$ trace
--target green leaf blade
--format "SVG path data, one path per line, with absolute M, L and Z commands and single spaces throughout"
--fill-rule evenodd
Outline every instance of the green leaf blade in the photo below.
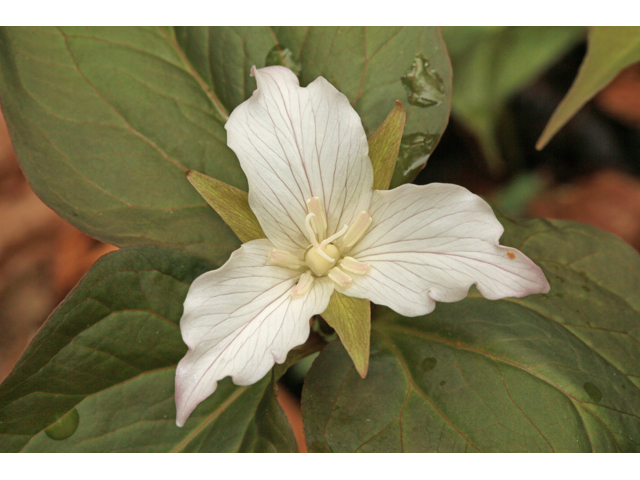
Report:
M 9 28 L 2 32 L 0 88 L 4 112 L 20 162 L 36 193 L 65 219 L 96 238 L 120 246 L 160 243 L 207 254 L 221 262 L 239 244 L 227 227 L 211 228 L 217 217 L 184 179 L 184 169 L 194 168 L 241 188 L 246 188 L 246 180 L 233 153 L 226 146 L 226 134 L 215 98 L 185 59 L 173 40 L 162 30 L 149 28 L 43 29 Z
M 640 389 L 637 382 L 640 357 L 638 307 L 640 286 L 638 254 L 615 237 L 592 228 L 566 222 L 531 221 L 522 226 L 507 220 L 504 242 L 522 250 L 542 267 L 552 286 L 549 294 L 491 302 L 473 293 L 464 301 L 451 304 L 439 303 L 435 311 L 425 317 L 406 318 L 378 306 L 374 312 L 369 376 L 359 380 L 347 355 L 339 344 L 330 344 L 313 364 L 303 391 L 303 413 L 308 444 L 311 451 L 558 451 L 640 451 Z M 330 378 L 323 372 L 335 372 Z
M 12 373 L 0 387 L 0 446 L 3 451 L 109 452 L 114 451 L 158 452 L 175 451 L 295 451 L 297 447 L 290 427 L 273 394 L 271 374 L 248 388 L 235 386 L 228 378 L 221 381 L 216 392 L 198 407 L 183 428 L 176 427 L 174 393 L 175 365 L 187 351 L 181 339 L 178 323 L 182 313 L 182 302 L 193 279 L 212 268 L 212 264 L 197 257 L 166 248 L 142 247 L 115 252 L 99 261 L 55 312 L 32 342 Z M 77 427 L 54 428 L 75 409 L 78 415 Z

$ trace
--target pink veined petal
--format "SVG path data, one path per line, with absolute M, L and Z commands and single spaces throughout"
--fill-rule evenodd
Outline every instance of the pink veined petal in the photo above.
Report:
M 482 295 L 489 299 L 524 296 L 535 293 L 549 292 L 549 285 L 541 269 L 522 253 L 514 248 L 500 246 L 498 241 L 504 231 L 487 202 L 462 187 L 446 184 L 430 184 L 425 186 L 407 185 L 388 191 L 374 191 L 370 212 L 373 222 L 369 230 L 351 253 L 354 258 L 371 266 L 368 275 L 353 275 L 353 285 L 339 291 L 351 296 L 369 299 L 375 303 L 385 305 L 406 316 L 422 315 L 434 311 L 435 301 L 456 302 L 467 296 L 469 287 L 475 284 Z
M 183 338 L 190 350 L 178 364 L 176 376 L 177 425 L 182 426 L 195 407 L 214 392 L 220 379 L 230 375 L 237 385 L 247 385 L 257 382 L 271 369 L 275 362 L 282 363 L 291 349 L 305 342 L 309 334 L 309 321 L 312 316 L 325 310 L 333 291 L 333 283 L 325 278 L 315 282 L 310 291 L 300 296 L 291 296 L 290 292 L 302 272 L 266 264 L 268 255 L 273 246 L 268 239 L 250 241 L 233 253 L 227 263 L 219 269 L 205 273 L 194 281 L 188 292 L 180 325 Z
M 369 207 L 373 185 L 373 172 L 368 153 L 367 139 L 360 119 L 346 97 L 320 76 L 305 88 L 300 87 L 297 77 L 287 68 L 275 66 L 252 71 L 256 78 L 258 87 L 252 97 L 237 107 L 232 113 L 225 127 L 228 133 L 228 144 L 238 156 L 249 183 L 249 203 L 268 238 L 279 248 L 292 251 L 309 246 L 304 222 L 307 212 L 306 200 L 314 196 L 320 198 L 327 213 L 329 236 L 351 221 L 361 211 Z

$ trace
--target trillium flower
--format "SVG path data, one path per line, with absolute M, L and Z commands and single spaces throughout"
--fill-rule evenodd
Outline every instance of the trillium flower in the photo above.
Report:
M 305 342 L 310 332 L 310 317 L 325 312 L 334 291 L 389 307 L 404 316 L 420 316 L 434 311 L 436 301 L 452 302 L 464 299 L 473 283 L 485 298 L 495 299 L 547 292 L 550 286 L 540 268 L 518 250 L 498 245 L 503 228 L 486 202 L 462 187 L 446 184 L 406 185 L 387 191 L 373 190 L 373 169 L 368 154 L 367 138 L 359 117 L 346 98 L 321 76 L 302 89 L 296 76 L 287 68 L 274 66 L 252 71 L 258 85 L 252 97 L 234 109 L 226 124 L 229 146 L 237 155 L 249 183 L 249 203 L 267 238 L 249 241 L 232 254 L 226 264 L 197 278 L 189 289 L 180 326 L 189 351 L 179 363 L 176 376 L 177 425 L 182 426 L 195 407 L 214 392 L 220 379 L 230 375 L 237 386 L 258 382 L 276 363 L 283 363 L 291 349 Z

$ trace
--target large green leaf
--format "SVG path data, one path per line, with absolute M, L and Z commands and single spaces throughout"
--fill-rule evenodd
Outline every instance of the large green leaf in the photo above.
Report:
M 608 84 L 621 70 L 634 63 L 640 61 L 640 27 L 635 26 L 619 27 L 596 26 L 590 28 L 588 38 L 588 50 L 577 76 L 569 91 L 550 119 L 536 146 L 539 149 L 543 148 L 562 126 L 582 108 L 591 98 Z
M 246 190 L 246 180 L 232 151 L 227 147 L 224 126 L 227 110 L 189 63 L 169 30 L 158 28 L 74 28 L 7 28 L 0 33 L 0 87 L 3 110 L 23 169 L 36 193 L 58 213 L 80 229 L 101 240 L 121 246 L 149 243 L 165 243 L 206 254 L 220 262 L 240 243 L 185 179 L 184 169 L 191 168 Z
M 478 138 L 490 168 L 497 173 L 504 168 L 497 139 L 499 120 L 510 97 L 523 87 L 532 82 L 582 37 L 584 29 L 580 27 L 443 27 L 443 35 L 450 52 L 454 74 L 453 115 L 460 121 Z
M 189 254 L 158 247 L 142 247 L 116 252 L 99 261 L 51 317 L 30 345 L 12 373 L 0 387 L 0 451 L 85 451 L 102 452 L 125 451 L 293 451 L 297 447 L 291 429 L 274 396 L 270 375 L 250 387 L 237 387 L 227 379 L 219 383 L 217 391 L 197 408 L 183 428 L 176 427 L 174 395 L 175 365 L 186 352 L 178 326 L 187 289 L 195 277 L 211 268 L 211 264 Z
M 439 303 L 433 314 L 407 319 L 379 306 L 374 312 L 372 327 L 372 352 L 368 377 L 362 380 L 339 342 L 331 343 L 316 360 L 307 378 L 303 395 L 303 410 L 307 442 L 311 451 L 640 451 L 640 256 L 617 238 L 593 228 L 575 223 L 536 220 L 517 225 L 509 221 L 502 243 L 520 248 L 542 267 L 552 287 L 549 294 L 491 302 L 474 293 L 464 301 L 452 304 Z

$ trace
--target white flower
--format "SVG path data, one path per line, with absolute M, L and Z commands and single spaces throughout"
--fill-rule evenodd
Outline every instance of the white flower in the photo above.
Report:
M 304 89 L 290 70 L 274 66 L 252 71 L 258 87 L 253 96 L 233 111 L 226 125 L 229 146 L 237 155 L 249 182 L 249 203 L 268 239 L 254 240 L 243 244 L 220 269 L 206 273 L 193 282 L 187 295 L 180 327 L 189 351 L 179 363 L 176 376 L 177 425 L 182 426 L 195 407 L 214 392 L 220 379 L 230 375 L 236 385 L 249 385 L 261 379 L 277 363 L 285 362 L 288 351 L 305 342 L 310 332 L 309 318 L 325 310 L 334 291 L 387 306 L 404 316 L 418 316 L 434 311 L 436 301 L 451 302 L 463 299 L 473 283 L 486 298 L 520 297 L 550 290 L 542 271 L 518 250 L 497 244 L 504 230 L 485 201 L 461 187 L 447 184 L 405 185 L 390 191 L 373 191 L 373 172 L 365 134 L 360 119 L 345 97 L 321 76 Z

